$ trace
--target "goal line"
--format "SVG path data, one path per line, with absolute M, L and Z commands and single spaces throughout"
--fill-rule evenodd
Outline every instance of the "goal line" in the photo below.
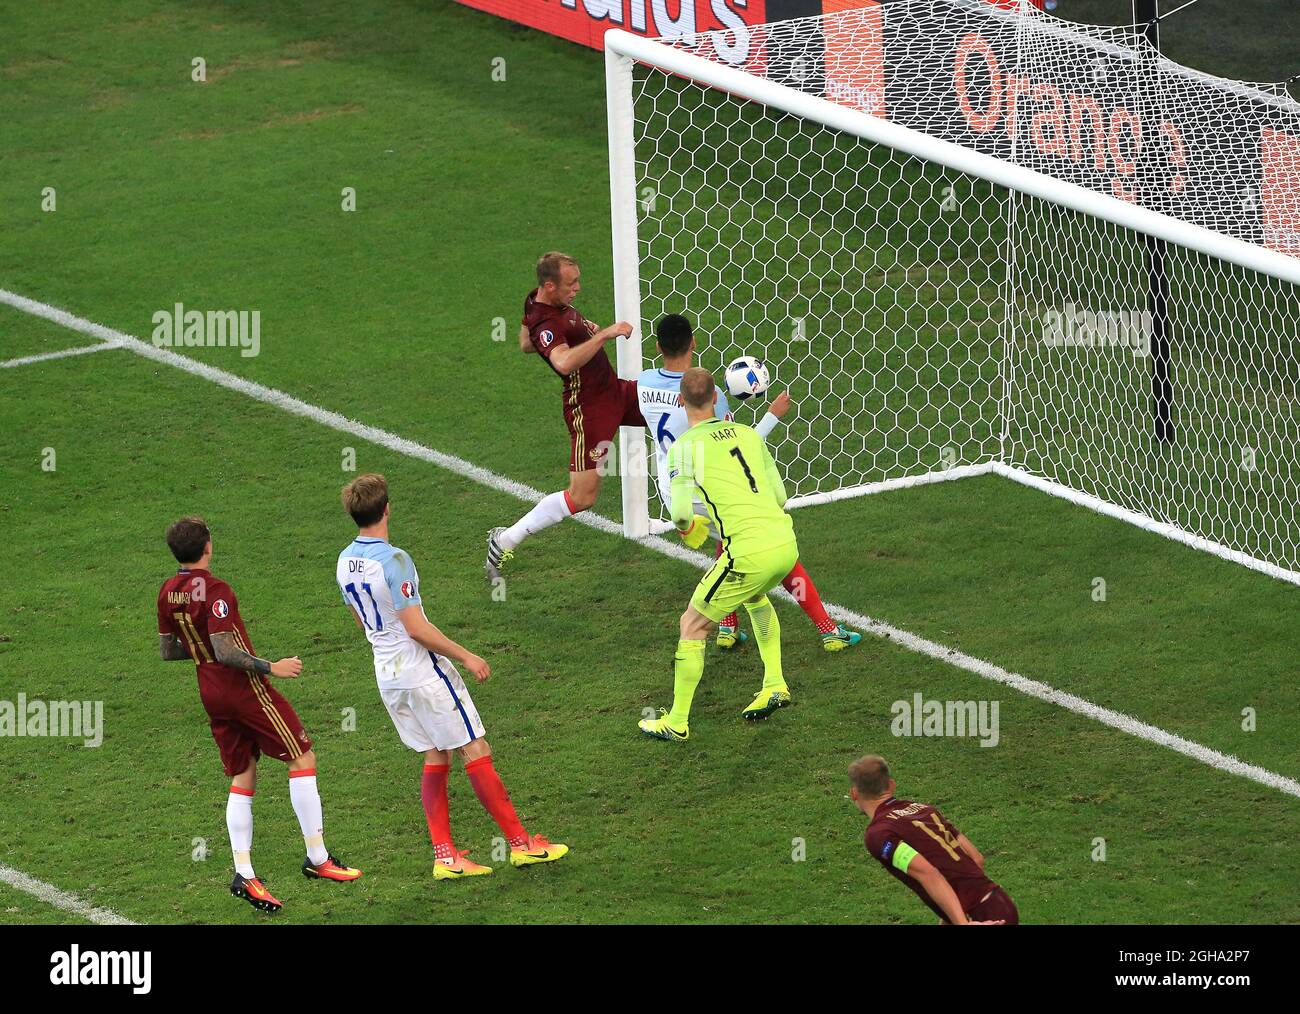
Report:
M 1167 186 L 1178 192 L 1228 172 L 1228 163 L 1207 170 L 1183 150 L 1176 109 L 1153 114 L 1161 127 L 1141 151 L 1136 66 L 1100 74 L 1098 93 L 1110 88 L 1113 110 L 1108 121 L 1096 99 L 1050 84 L 1054 46 L 1075 46 L 1116 64 L 1150 57 L 1113 39 L 1092 37 L 1062 22 L 951 0 L 898 2 L 873 15 L 870 9 L 757 28 L 751 53 L 738 66 L 719 56 L 729 44 L 708 38 L 660 42 L 612 29 L 605 40 L 616 317 L 642 326 L 618 344 L 618 373 L 635 378 L 646 364 L 642 334 L 664 312 L 687 312 L 708 337 L 709 357 L 757 353 L 812 411 L 796 436 L 773 435 L 797 507 L 992 473 L 1293 584 L 1300 584 L 1300 261 L 1279 241 L 1275 210 L 1250 209 L 1262 226 L 1204 197 L 1205 216 L 1142 191 L 1160 175 L 1147 162 L 1156 143 L 1184 173 Z M 789 54 L 827 53 L 837 32 L 841 47 L 867 63 L 887 41 L 914 72 L 939 50 L 920 18 L 945 18 L 957 52 L 982 54 L 991 69 L 979 87 L 949 66 L 943 87 L 963 87 L 975 96 L 978 116 L 1012 105 L 1007 125 L 985 149 L 910 124 L 906 109 L 888 119 L 871 108 L 874 100 L 832 92 L 829 72 L 812 84 L 792 72 Z M 1243 134 L 1258 138 L 1262 172 L 1294 190 L 1300 216 L 1300 106 L 1284 97 L 1173 66 L 1156 69 L 1177 83 L 1185 78 L 1223 100 Z M 622 431 L 623 533 L 639 538 L 653 529 L 645 437 L 640 429 Z M 1147 319 L 1131 348 L 1123 332 L 1153 285 L 1163 284 L 1154 330 Z M 1050 166 L 1039 147 L 1062 151 L 1086 170 L 1106 162 L 1107 186 Z M 1018 54 L 1004 100 L 995 42 Z M 932 191 L 962 202 L 955 214 L 932 210 Z M 907 97 L 918 108 L 932 101 L 929 78 Z M 1075 317 L 1103 339 L 1091 343 L 1077 337 Z M 1089 149 L 1089 109 L 1097 107 L 1096 150 Z M 1161 101 L 1174 107 L 1182 95 L 1171 86 Z

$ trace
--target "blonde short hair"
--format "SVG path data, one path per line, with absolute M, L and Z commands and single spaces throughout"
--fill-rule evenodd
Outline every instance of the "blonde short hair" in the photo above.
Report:
M 381 474 L 370 473 L 357 476 L 343 488 L 341 496 L 343 505 L 358 526 L 362 528 L 375 524 L 382 518 L 389 501 L 388 489 L 385 477 Z
M 565 253 L 555 251 L 545 253 L 539 258 L 536 264 L 536 275 L 539 288 L 549 282 L 557 284 L 561 282 L 561 272 L 565 265 L 577 267 L 577 261 Z
M 884 758 L 878 755 L 866 755 L 852 763 L 848 769 L 849 779 L 860 795 L 867 798 L 876 798 L 888 793 L 891 776 L 889 767 Z
M 685 371 L 680 382 L 680 391 L 683 402 L 692 408 L 701 409 L 711 406 L 716 385 L 712 374 L 706 369 L 699 367 L 693 367 Z

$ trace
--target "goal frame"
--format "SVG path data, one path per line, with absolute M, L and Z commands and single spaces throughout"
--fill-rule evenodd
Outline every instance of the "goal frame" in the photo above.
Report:
M 634 380 L 643 368 L 645 323 L 641 318 L 635 147 L 636 140 L 632 69 L 635 62 L 816 123 L 1027 195 L 1300 287 L 1300 260 L 1003 160 L 698 56 L 682 49 L 613 28 L 604 35 L 605 48 L 615 312 L 618 319 L 633 323 L 633 335 L 617 340 L 618 376 Z M 1152 517 L 1007 464 L 1000 449 L 991 460 L 794 498 L 788 507 L 815 505 L 873 493 L 987 474 L 998 475 L 1281 580 L 1300 585 L 1300 571 L 1287 569 Z M 644 430 L 624 427 L 619 435 L 624 534 L 631 539 L 651 535 Z M 999 400 L 999 424 L 1005 427 L 1004 400 Z

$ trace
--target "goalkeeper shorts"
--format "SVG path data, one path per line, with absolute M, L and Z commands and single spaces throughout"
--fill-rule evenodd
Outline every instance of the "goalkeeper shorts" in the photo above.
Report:
M 744 604 L 758 602 L 788 575 L 798 561 L 799 553 L 796 540 L 782 545 L 735 561 L 725 552 L 704 575 L 697 586 L 691 600 L 691 606 L 714 622 L 718 622 Z

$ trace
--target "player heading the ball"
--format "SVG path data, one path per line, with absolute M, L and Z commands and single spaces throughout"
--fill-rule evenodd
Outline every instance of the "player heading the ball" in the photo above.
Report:
M 349 482 L 342 491 L 343 505 L 359 529 L 359 534 L 338 556 L 336 578 L 342 597 L 371 646 L 380 696 L 404 745 L 425 755 L 420 791 L 435 858 L 433 872 L 436 879 L 452 879 L 493 873 L 492 867 L 472 862 L 454 846 L 449 823 L 448 782 L 452 752 L 460 755 L 476 796 L 500 828 L 509 845 L 511 865 L 523 866 L 559 860 L 569 847 L 526 832 L 494 767 L 481 719 L 453 660 L 460 663 L 481 683 L 489 678 L 491 668 L 484 659 L 446 636 L 427 619 L 423 609 L 418 572 L 410 556 L 389 543 L 390 508 L 388 486 L 382 474 L 364 474 Z
M 786 499 L 784 484 L 762 437 L 752 427 L 715 417 L 717 392 L 711 372 L 691 367 L 681 377 L 681 395 L 689 427 L 673 444 L 668 456 L 672 519 L 688 546 L 699 547 L 713 528 L 722 542 L 722 554 L 699 583 L 680 621 L 680 637 L 675 658 L 673 705 L 657 719 L 643 719 L 638 725 L 645 734 L 669 741 L 685 741 L 689 735 L 688 718 L 693 696 L 702 676 L 706 641 L 711 628 L 743 603 L 749 615 L 765 669 L 762 688 L 742 714 L 745 719 L 763 719 L 792 701 L 782 670 L 779 620 L 766 594 L 797 564 L 798 552 L 792 521 L 783 509 Z M 707 517 L 695 514 L 696 500 L 707 508 Z
M 659 494 L 666 508 L 671 506 L 671 490 L 668 475 L 668 455 L 675 441 L 685 433 L 688 423 L 680 392 L 682 375 L 692 367 L 697 344 L 689 321 L 683 315 L 669 314 L 656 323 L 656 342 L 663 363 L 659 368 L 645 370 L 637 380 L 637 394 L 643 416 L 653 440 Z M 833 652 L 850 648 L 860 642 L 861 634 L 848 630 L 831 619 L 823 606 L 817 587 L 799 561 L 780 582 L 794 598 L 821 635 L 824 651 Z M 754 430 L 765 440 L 781 421 L 793 404 L 788 392 L 776 395 Z M 729 650 L 748 639 L 738 628 L 737 615 L 734 611 L 720 620 L 716 642 L 720 649 Z M 732 420 L 726 395 L 720 387 L 712 410 L 717 419 Z M 708 532 L 716 541 L 716 556 L 722 556 L 723 545 L 715 529 Z M 705 505 L 696 502 L 695 513 L 706 514 Z
M 621 426 L 645 426 L 637 401 L 636 382 L 617 377 L 603 345 L 610 340 L 630 335 L 633 326 L 623 321 L 603 329 L 585 318 L 572 304 L 581 289 L 579 264 L 571 257 L 556 251 L 544 254 L 536 263 L 537 287 L 526 296 L 519 338 L 521 353 L 537 353 L 562 380 L 562 411 L 570 435 L 569 482 L 567 490 L 549 494 L 514 524 L 489 531 L 485 570 L 488 580 L 494 583 L 500 578 L 500 566 L 527 537 L 595 505 L 602 481 L 599 467 Z
M 913 891 L 946 925 L 1018 925 L 1018 910 L 1008 893 L 985 875 L 985 860 L 976 847 L 931 804 L 896 798 L 896 785 L 885 759 L 877 755 L 866 755 L 849 766 L 850 795 L 857 807 L 871 819 L 864 836 L 867 851 L 896 879 Z
M 226 774 L 232 779 L 227 800 L 226 819 L 236 873 L 229 891 L 261 911 L 276 912 L 283 906 L 258 879 L 251 862 L 253 811 L 257 759 L 264 753 L 288 764 L 290 799 L 301 828 L 307 852 L 301 871 L 307 878 L 349 882 L 363 875 L 328 852 L 323 840 L 323 812 L 316 779 L 317 760 L 311 741 L 290 703 L 265 678 L 298 678 L 304 666 L 297 656 L 270 662 L 255 655 L 232 588 L 209 571 L 213 548 L 210 530 L 202 518 L 189 515 L 171 524 L 165 539 L 180 568 L 176 575 L 164 581 L 158 594 L 157 607 L 161 657 L 166 661 L 192 659 L 196 666 L 200 695 Z

